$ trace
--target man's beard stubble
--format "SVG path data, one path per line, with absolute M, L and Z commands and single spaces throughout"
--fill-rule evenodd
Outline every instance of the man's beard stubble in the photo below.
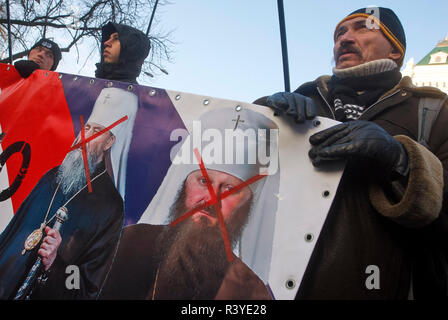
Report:
M 159 269 L 158 284 L 155 299 L 211 299 L 215 296 L 229 265 L 224 242 L 219 226 L 207 226 L 207 223 L 195 223 L 191 217 L 176 225 L 168 228 L 159 235 L 156 248 L 163 248 L 160 252 L 161 262 Z M 239 239 L 248 219 L 252 201 L 252 197 L 232 215 L 230 221 L 226 224 L 226 228 L 232 249 Z M 184 183 L 170 211 L 172 220 L 177 219 L 189 211 L 185 206 L 185 200 L 186 196 Z M 213 206 L 206 209 L 212 216 L 217 217 Z
M 60 166 L 57 173 L 56 177 L 56 181 L 59 185 L 60 182 L 60 189 L 64 195 L 72 195 L 76 192 L 82 189 L 87 183 L 85 170 L 82 152 L 78 149 L 75 149 L 67 154 L 63 162 Z M 94 153 L 88 152 L 87 155 L 89 167 L 89 172 L 91 176 L 94 173 L 98 166 L 99 165 L 98 160 L 99 159 L 98 155 Z

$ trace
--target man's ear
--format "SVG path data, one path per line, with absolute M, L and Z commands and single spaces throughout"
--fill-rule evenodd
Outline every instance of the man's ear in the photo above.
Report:
M 115 137 L 111 132 L 110 135 L 103 149 L 104 152 L 110 149 L 114 143 L 115 141 Z
M 396 62 L 397 62 L 402 58 L 402 54 L 397 48 L 393 47 L 392 51 L 389 54 L 388 58 L 394 60 Z

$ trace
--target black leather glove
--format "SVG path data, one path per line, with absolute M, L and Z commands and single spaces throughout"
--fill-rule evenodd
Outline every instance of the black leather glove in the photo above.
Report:
M 309 140 L 313 147 L 308 152 L 314 166 L 319 166 L 326 161 L 342 159 L 362 158 L 370 160 L 383 170 L 386 175 L 393 180 L 407 176 L 409 168 L 408 158 L 406 150 L 401 144 L 382 128 L 373 122 L 358 120 L 340 124 L 319 132 L 311 136 Z
M 297 123 L 302 123 L 306 120 L 313 119 L 316 115 L 316 109 L 314 103 L 312 99 L 297 93 L 282 92 L 278 92 L 268 97 L 266 101 L 268 106 L 274 109 L 274 115 L 279 115 L 285 112 L 289 116 L 293 117 Z
M 19 60 L 21 61 L 17 61 L 14 65 L 17 71 L 18 71 L 22 78 L 27 78 L 37 69 L 39 69 L 39 65 L 35 62 L 30 60 Z

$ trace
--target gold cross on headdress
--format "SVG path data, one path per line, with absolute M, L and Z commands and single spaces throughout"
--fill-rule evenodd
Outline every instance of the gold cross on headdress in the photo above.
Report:
M 232 121 L 236 121 L 235 128 L 234 126 L 234 131 L 236 130 L 239 123 L 240 122 L 244 123 L 245 122 L 244 120 L 240 120 L 240 115 L 238 115 L 237 119 L 232 119 Z
M 110 95 L 108 94 L 106 94 L 105 98 L 104 96 L 104 100 L 103 104 L 106 104 L 107 100 L 110 99 Z

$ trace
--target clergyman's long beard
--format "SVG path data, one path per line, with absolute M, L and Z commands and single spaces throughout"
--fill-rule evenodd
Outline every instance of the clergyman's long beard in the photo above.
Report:
M 60 182 L 60 189 L 64 195 L 68 196 L 72 195 L 79 190 L 85 186 L 87 182 L 82 152 L 78 148 L 68 153 L 63 162 L 59 168 L 56 178 L 56 182 L 59 184 Z M 87 155 L 89 166 L 89 172 L 91 176 L 94 173 L 98 165 L 98 156 L 93 153 L 87 153 Z
M 229 264 L 221 231 L 218 226 L 212 227 L 196 223 L 191 219 L 187 219 L 172 227 L 168 228 L 158 237 L 157 248 L 166 248 L 160 252 L 162 261 L 159 268 L 159 272 L 154 299 L 213 299 L 216 295 Z M 236 212 L 226 226 L 231 246 L 237 242 L 247 221 L 251 205 L 251 200 Z M 171 215 L 174 220 L 188 211 L 185 205 L 185 189 L 182 188 L 174 205 L 171 210 Z M 208 208 L 209 213 L 213 214 L 214 209 Z

